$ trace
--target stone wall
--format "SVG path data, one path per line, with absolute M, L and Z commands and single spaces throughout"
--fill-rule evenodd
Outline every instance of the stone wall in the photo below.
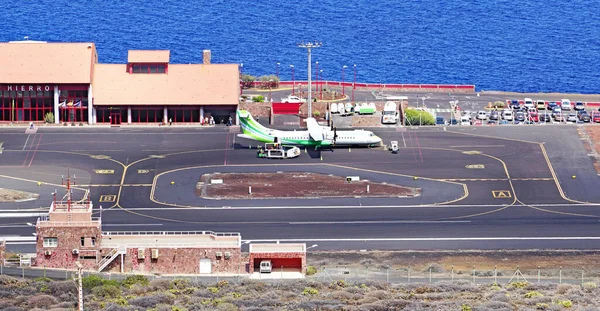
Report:
M 240 110 L 248 110 L 255 119 L 258 115 L 261 119 L 265 120 L 269 120 L 269 119 L 271 115 L 271 103 L 267 102 L 259 103 L 253 103 L 242 102 L 238 105 Z
M 233 274 L 246 273 L 246 262 L 242 260 L 241 253 L 241 249 L 239 248 L 143 248 L 144 255 L 142 259 L 138 259 L 138 248 L 128 248 L 123 261 L 124 265 L 123 272 L 127 273 L 168 274 L 199 274 L 200 259 L 207 258 L 212 259 L 212 273 Z M 102 271 L 107 272 L 121 272 L 121 260 L 119 256 Z M 224 256 L 225 252 L 231 252 L 231 256 L 228 260 L 223 256 L 217 257 L 215 252 L 221 252 Z M 158 259 L 152 259 L 152 249 L 158 249 Z M 103 253 L 109 253 L 111 249 L 103 249 Z
M 306 253 L 300 252 L 270 252 L 266 253 L 256 252 L 252 252 L 249 256 L 249 272 L 252 273 L 254 272 L 254 263 L 255 259 L 269 259 L 286 258 L 284 259 L 293 258 L 300 258 L 302 263 L 301 270 L 302 274 L 306 272 Z
M 98 253 L 102 240 L 101 229 L 99 225 L 96 227 L 92 226 L 84 227 L 56 226 L 58 227 L 36 227 L 36 251 L 37 255 L 36 262 L 36 266 L 51 268 L 76 268 L 75 262 L 79 261 L 86 270 L 97 270 L 97 263 L 101 258 Z M 43 247 L 43 241 L 45 237 L 56 237 L 58 241 L 58 247 Z M 91 238 L 95 237 L 95 246 L 91 246 Z M 81 246 L 81 237 L 85 238 L 84 246 Z M 74 249 L 78 250 L 80 254 L 73 254 Z M 50 251 L 50 255 L 46 255 L 46 251 Z

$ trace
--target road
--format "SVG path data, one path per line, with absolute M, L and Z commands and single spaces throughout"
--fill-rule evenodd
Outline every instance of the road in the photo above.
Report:
M 576 125 L 547 125 L 539 127 L 514 127 L 496 128 L 480 127 L 399 129 L 393 128 L 373 129 L 385 142 L 400 141 L 400 153 L 394 154 L 382 149 L 348 148 L 320 151 L 308 150 L 295 160 L 278 160 L 256 159 L 255 153 L 256 142 L 238 138 L 228 127 L 184 128 L 133 127 L 123 128 L 41 128 L 34 134 L 25 134 L 22 128 L 0 128 L 0 140 L 4 142 L 4 151 L 0 156 L 0 187 L 39 193 L 38 200 L 18 203 L 0 203 L 0 236 L 31 238 L 38 213 L 46 211 L 55 190 L 62 194 L 61 176 L 69 172 L 76 177 L 75 196 L 90 188 L 97 215 L 101 204 L 104 231 L 199 231 L 240 232 L 244 241 L 295 241 L 319 245 L 315 249 L 590 249 L 600 248 L 600 198 L 596 192 L 600 183 L 578 135 Z M 414 199 L 351 197 L 347 198 L 246 200 L 203 200 L 193 194 L 201 174 L 208 172 L 274 172 L 278 171 L 310 171 L 344 176 L 356 176 L 378 182 L 394 183 L 422 188 L 422 196 Z M 10 242 L 8 250 L 31 251 L 33 246 L 30 242 Z

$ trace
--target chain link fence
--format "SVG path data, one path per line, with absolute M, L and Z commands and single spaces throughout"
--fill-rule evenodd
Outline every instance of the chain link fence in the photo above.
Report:
M 350 267 L 346 266 L 324 267 L 308 278 L 320 281 L 331 282 L 340 280 L 357 283 L 368 281 L 377 281 L 395 284 L 418 283 L 433 283 L 445 281 L 467 281 L 476 284 L 508 284 L 512 282 L 547 283 L 570 284 L 581 284 L 600 281 L 600 272 L 595 270 L 578 269 L 558 267 L 554 269 L 543 268 L 531 269 L 520 269 L 518 266 L 510 270 L 495 268 L 491 270 L 480 270 L 475 267 L 467 271 L 452 268 L 448 271 L 444 270 L 441 266 L 434 264 L 423 270 L 416 270 L 410 266 L 398 268 L 381 267 L 377 268 L 367 267 Z

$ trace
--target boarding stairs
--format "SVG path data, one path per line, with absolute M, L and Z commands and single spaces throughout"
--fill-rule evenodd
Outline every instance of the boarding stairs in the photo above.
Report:
M 126 247 L 123 247 L 119 246 L 119 247 L 112 249 L 99 263 L 98 273 L 99 272 L 100 272 L 105 268 L 112 262 L 114 261 L 114 259 L 120 255 L 125 255 L 127 250 Z

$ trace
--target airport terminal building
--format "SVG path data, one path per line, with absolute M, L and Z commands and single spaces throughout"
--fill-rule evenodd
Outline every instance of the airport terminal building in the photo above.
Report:
M 129 50 L 126 64 L 99 64 L 95 43 L 51 43 L 35 41 L 0 42 L 0 122 L 17 123 L 40 122 L 68 123 L 105 124 L 118 125 L 128 123 L 166 123 L 169 119 L 174 123 L 199 123 L 201 119 L 212 116 L 217 123 L 222 120 L 226 122 L 230 116 L 235 120 L 240 86 L 238 64 L 210 64 L 211 51 L 203 50 L 203 62 L 196 64 L 170 64 L 170 50 Z

